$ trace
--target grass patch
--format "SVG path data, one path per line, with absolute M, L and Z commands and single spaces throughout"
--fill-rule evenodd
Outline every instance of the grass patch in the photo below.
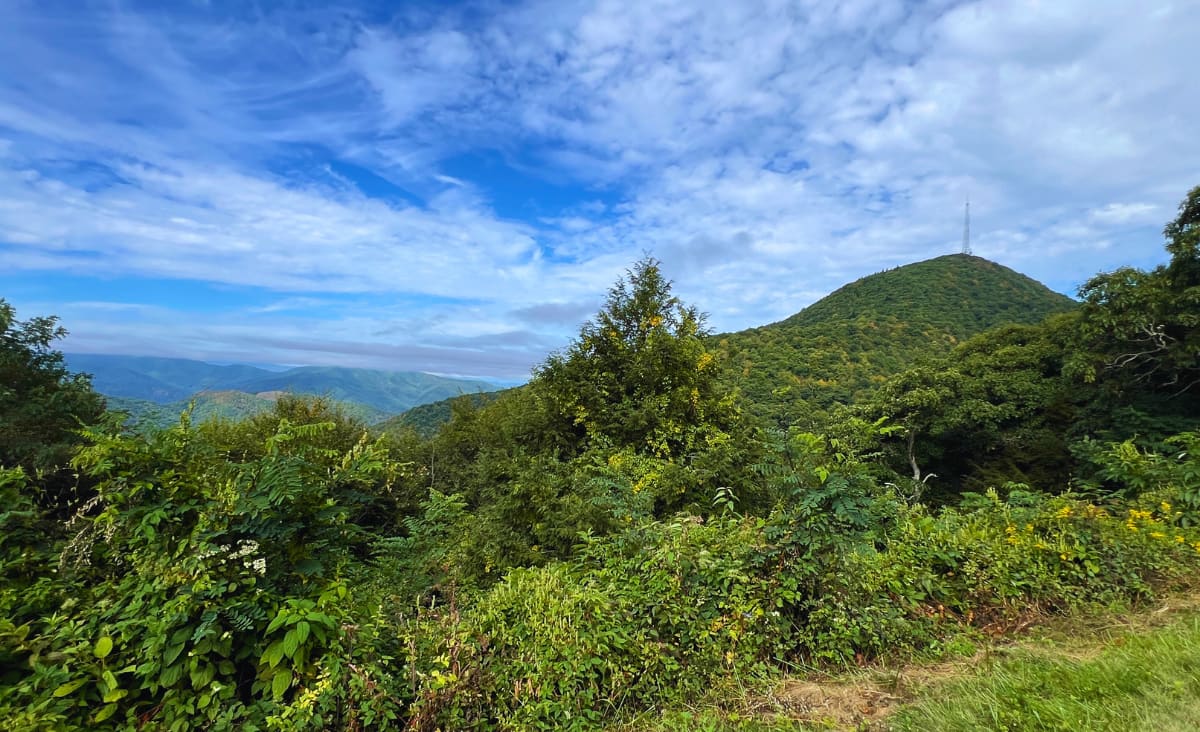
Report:
M 1156 608 L 1127 612 L 1095 609 L 1066 617 L 1044 617 L 1022 638 L 957 637 L 940 655 L 923 662 L 869 668 L 831 676 L 814 672 L 790 678 L 760 678 L 745 685 L 727 679 L 719 683 L 694 707 L 642 713 L 607 728 L 611 732 L 780 732 L 802 730 L 888 731 L 977 730 L 1152 730 L 1156 732 L 1189 732 L 1200 729 L 1200 594 L 1194 588 L 1161 601 Z
M 1122 632 L 1082 645 L 1043 641 L 1038 645 L 1022 645 L 994 655 L 971 675 L 926 688 L 915 703 L 898 711 L 888 722 L 894 730 L 1130 730 L 1151 729 L 1161 732 L 1200 729 L 1200 615 L 1193 614 L 1164 626 L 1136 632 Z

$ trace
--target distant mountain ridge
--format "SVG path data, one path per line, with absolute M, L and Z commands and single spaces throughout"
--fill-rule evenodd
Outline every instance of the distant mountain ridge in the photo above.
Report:
M 245 365 L 217 365 L 188 359 L 94 354 L 64 354 L 71 371 L 91 373 L 94 388 L 106 396 L 165 404 L 184 401 L 201 392 L 241 392 L 251 396 L 275 391 L 321 395 L 343 402 L 362 405 L 383 414 L 397 414 L 415 406 L 464 394 L 495 390 L 497 385 L 484 380 L 451 378 L 418 372 L 387 371 L 338 367 L 299 367 L 278 371 Z
M 955 253 L 866 276 L 848 284 L 784 320 L 756 328 L 715 336 L 731 367 L 730 386 L 740 388 L 754 412 L 777 424 L 801 423 L 814 411 L 858 400 L 878 384 L 918 362 L 924 356 L 946 353 L 960 342 L 996 326 L 1012 323 L 1037 323 L 1051 315 L 1075 308 L 1075 301 L 1018 272 L 980 257 Z
M 276 400 L 286 392 L 264 392 L 253 394 L 237 391 L 201 391 L 186 399 L 167 403 L 157 403 L 152 401 L 110 396 L 106 397 L 109 410 L 128 412 L 131 424 L 142 427 L 164 428 L 177 424 L 183 411 L 191 407 L 191 419 L 195 424 L 216 418 L 238 420 L 272 410 Z M 367 425 L 376 425 L 392 416 L 388 413 L 382 412 L 364 404 L 338 401 L 337 405 L 346 415 L 360 420 Z

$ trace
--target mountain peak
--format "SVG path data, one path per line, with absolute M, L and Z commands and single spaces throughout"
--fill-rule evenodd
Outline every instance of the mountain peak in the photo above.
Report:
M 964 254 L 950 254 L 869 275 L 848 284 L 780 322 L 720 337 L 729 356 L 738 385 L 760 415 L 785 425 L 806 419 L 812 410 L 857 400 L 878 384 L 915 363 L 921 357 L 947 352 L 964 339 L 999 325 L 1016 323 L 1033 324 L 1052 314 L 1073 309 L 1075 301 L 1014 270 L 981 257 Z
M 902 321 L 933 325 L 960 340 L 1000 324 L 1038 322 L 1053 313 L 1072 309 L 1073 300 L 1014 270 L 979 256 L 956 253 L 909 264 L 867 276 L 846 285 L 792 316 L 769 327 L 802 327 L 838 320 L 856 320 L 860 318 L 896 318 Z

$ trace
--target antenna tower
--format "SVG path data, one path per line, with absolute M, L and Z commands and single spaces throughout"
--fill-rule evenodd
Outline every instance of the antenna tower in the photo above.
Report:
M 969 199 L 965 203 L 964 225 L 962 247 L 962 254 L 967 255 L 972 255 L 972 251 L 970 243 L 970 214 Z

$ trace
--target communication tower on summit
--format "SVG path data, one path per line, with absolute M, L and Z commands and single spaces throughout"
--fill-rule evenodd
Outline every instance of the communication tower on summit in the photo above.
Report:
M 962 249 L 961 253 L 965 255 L 972 255 L 972 252 L 970 244 L 970 216 L 969 199 L 965 203 L 964 225 L 962 245 Z

